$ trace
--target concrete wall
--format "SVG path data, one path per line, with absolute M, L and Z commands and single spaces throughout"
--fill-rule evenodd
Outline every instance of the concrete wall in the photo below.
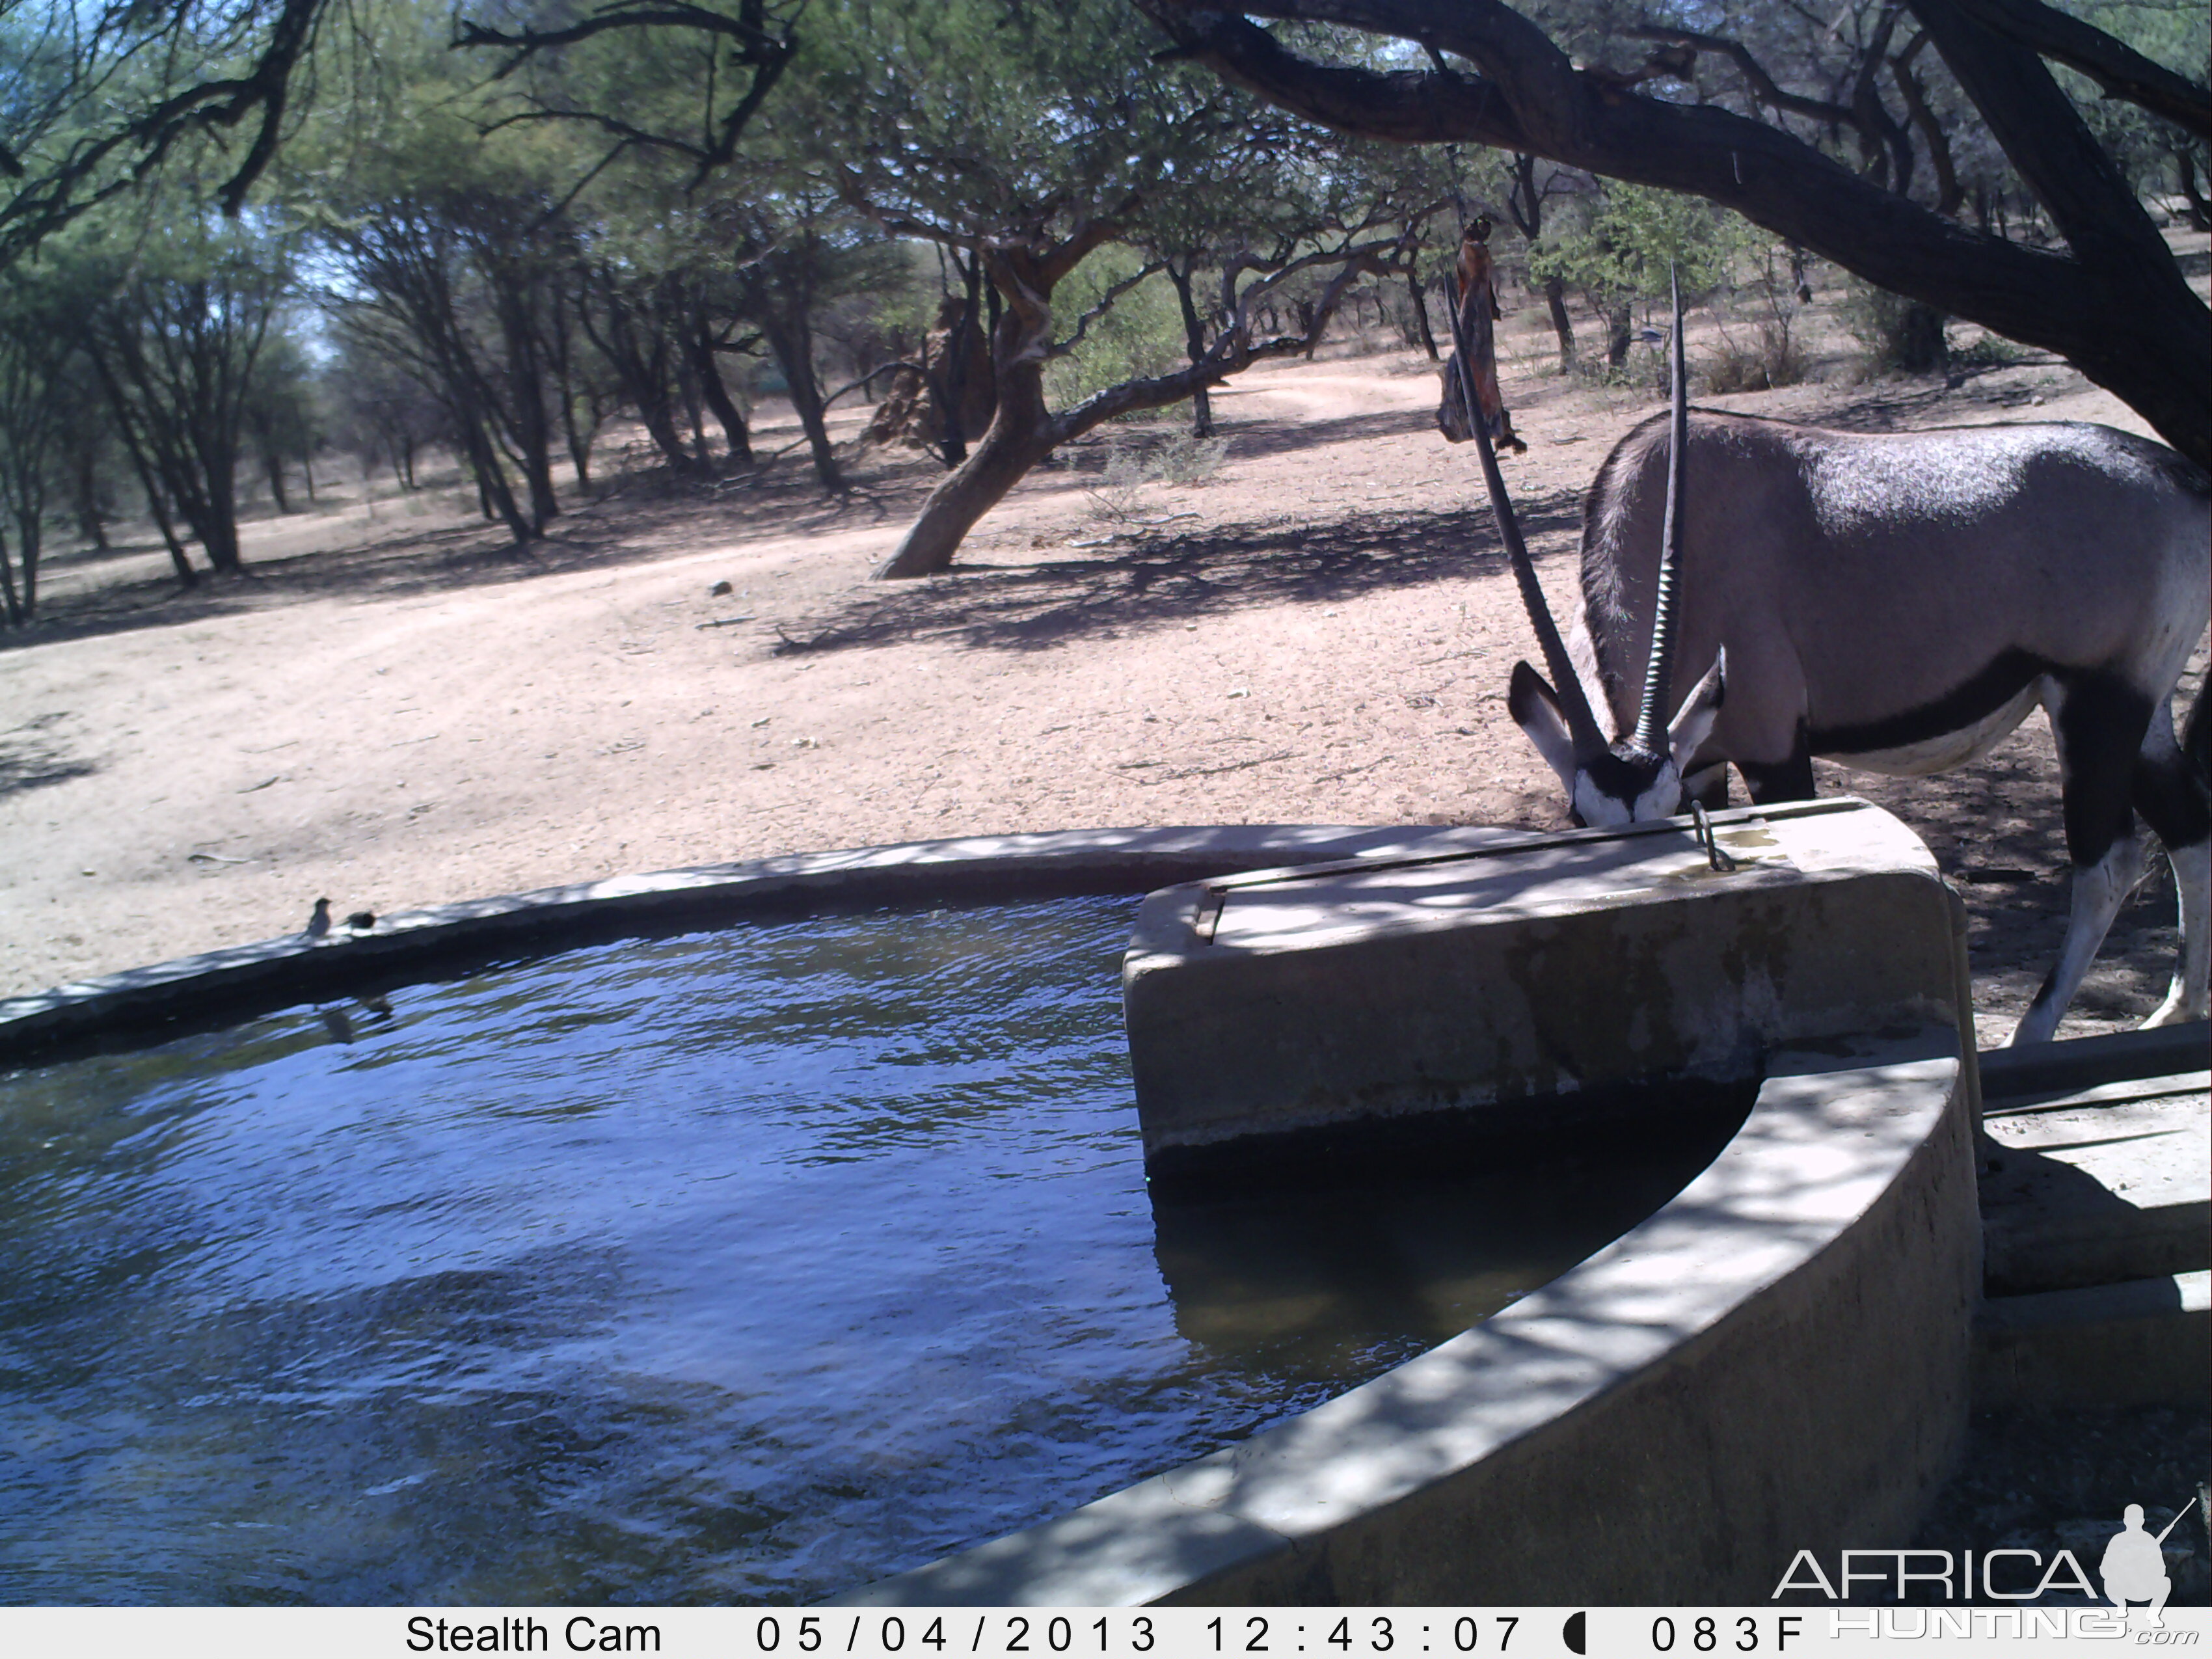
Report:
M 1956 1460 L 1967 1412 L 1968 1328 L 1979 1274 L 1969 1095 L 1954 1024 L 1775 1057 L 1750 1118 L 1723 1155 L 1670 1205 L 1576 1269 L 1481 1326 L 1283 1426 L 1030 1529 L 873 1586 L 844 1601 L 862 1605 L 1350 1604 L 1764 1602 L 1797 1550 L 1902 1543 Z
M 1761 1075 L 1750 1114 L 1713 1164 L 1651 1218 L 1530 1297 L 1405 1365 L 1273 1431 L 1034 1528 L 869 1588 L 859 1604 L 1764 1602 L 1797 1552 L 1905 1543 L 1963 1442 L 1981 1250 L 1972 1151 L 1978 1107 L 1960 911 L 1918 840 L 1876 809 L 1846 800 L 1722 816 L 1741 868 L 1719 874 L 1675 824 L 1407 853 L 1396 863 L 1214 880 L 1148 898 L 1125 968 L 1125 992 L 1148 1159 L 1170 1170 L 1228 1169 L 1286 1135 L 1483 1109 L 1562 1123 L 1613 1083 L 1670 1075 Z
M 1889 815 L 1857 801 L 1838 800 L 1720 815 L 1721 837 L 1741 860 L 1734 873 L 1716 873 L 1686 831 L 1674 824 L 1530 838 L 1468 853 L 1441 849 L 1398 863 L 1247 876 L 1166 890 L 1146 900 L 1124 969 L 1124 999 L 1148 1168 L 1157 1179 L 1195 1179 L 1281 1152 L 1255 1139 L 1450 1114 L 1476 1132 L 1617 1121 L 1627 1087 L 1662 1079 L 1753 1078 L 1767 1048 L 1809 1038 L 1917 1026 L 1955 1017 L 1952 901 L 1923 846 Z

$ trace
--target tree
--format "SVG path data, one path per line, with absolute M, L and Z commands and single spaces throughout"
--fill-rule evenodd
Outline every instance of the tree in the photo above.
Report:
M 1563 179 L 1561 170 L 1553 167 L 1543 170 L 1548 176 L 1540 179 L 1539 157 L 1522 152 L 1513 155 L 1511 182 L 1506 195 L 1506 207 L 1515 227 L 1532 247 L 1543 238 L 1550 200 Z M 1540 283 L 1559 348 L 1560 372 L 1571 374 L 1578 366 L 1577 349 L 1565 297 L 1565 277 L 1558 273 L 1540 274 L 1532 266 L 1531 279 Z
M 1672 273 L 1688 294 L 1709 289 L 1724 281 L 1737 246 L 1710 204 L 1698 198 L 1616 183 L 1604 190 L 1586 224 L 1571 230 L 1560 230 L 1531 247 L 1530 274 L 1548 287 L 1554 283 L 1580 287 L 1607 327 L 1607 368 L 1619 372 L 1628 360 L 1634 302 L 1665 296 Z
M 2034 0 L 1909 0 L 1905 9 L 1850 6 L 1851 40 L 1835 40 L 1832 77 L 1847 97 L 1786 88 L 1740 40 L 1694 27 L 1711 14 L 1678 6 L 1629 32 L 1655 44 L 1639 65 L 1577 64 L 1555 37 L 1574 21 L 1562 6 L 1531 16 L 1495 0 L 1255 0 L 1244 12 L 1395 38 L 1429 54 L 1426 68 L 1325 61 L 1294 51 L 1247 17 L 1192 0 L 1137 0 L 1176 42 L 1173 50 L 1280 106 L 1340 131 L 1406 143 L 1480 143 L 1637 184 L 1705 197 L 1893 291 L 2059 354 L 2136 409 L 2167 441 L 2199 465 L 2212 466 L 2212 323 L 2124 173 L 2054 74 L 2055 64 L 2199 141 L 2212 136 L 2212 92 L 2096 27 Z M 1890 109 L 1881 73 L 1904 56 L 1908 75 L 1944 78 L 2048 215 L 2066 249 L 2048 251 L 1943 213 L 1942 185 L 1918 179 L 1913 124 Z M 1651 89 L 1688 76 L 1702 101 L 1671 101 Z M 1856 168 L 1821 144 L 1846 131 L 1860 149 Z M 1908 15 L 1919 37 L 1892 50 Z
M 355 291 L 332 303 L 359 345 L 388 357 L 437 398 L 490 515 L 503 522 L 520 548 L 537 538 L 558 505 L 552 496 L 543 409 L 544 389 L 527 362 L 501 362 L 491 340 L 513 347 L 514 336 L 503 328 L 478 326 L 486 320 L 462 237 L 444 200 L 409 198 L 384 201 L 346 228 L 332 227 L 327 234 L 345 260 Z M 536 449 L 526 449 L 524 471 L 532 483 L 532 510 L 526 513 L 514 493 L 501 453 L 509 433 L 524 430 L 538 440 Z M 525 427 L 501 397 L 502 377 L 523 409 L 535 407 L 539 417 Z
M 201 162 L 215 160 L 213 197 L 226 216 L 235 218 L 274 157 L 291 111 L 295 77 L 313 43 L 326 0 L 93 0 L 88 4 L 20 11 L 0 6 L 0 57 L 10 64 L 8 94 L 0 100 L 0 176 L 14 186 L 0 207 L 0 269 L 13 264 L 53 234 L 147 181 L 179 151 Z M 252 135 L 241 151 L 229 148 L 227 135 L 241 129 Z
M 58 297 L 50 283 L 35 283 L 19 271 L 0 274 L 0 510 L 12 524 L 14 549 L 11 559 L 8 523 L 0 523 L 0 600 L 9 624 L 22 626 L 34 618 L 46 483 L 58 453 L 67 417 L 65 364 L 73 349 Z
M 1105 289 L 1091 311 L 1063 332 L 1055 324 L 1054 292 L 1097 252 L 1115 243 L 1142 249 L 1148 217 L 1194 192 L 1218 191 L 1264 166 L 1278 122 L 1256 120 L 1249 105 L 1177 66 L 1154 63 L 1115 0 L 1078 0 L 1052 7 L 1006 6 L 997 0 L 957 0 L 929 8 L 848 0 L 809 14 L 811 43 L 776 119 L 788 130 L 823 135 L 808 157 L 849 204 L 891 234 L 941 244 L 981 273 L 999 306 L 991 343 L 996 408 L 990 428 L 933 494 L 878 576 L 915 576 L 947 568 L 969 527 L 1052 450 L 1115 416 L 1177 403 L 1262 357 L 1305 349 L 1304 338 L 1256 339 L 1248 307 L 1255 294 L 1320 262 L 1350 276 L 1387 262 L 1400 239 L 1340 235 L 1327 249 L 1307 247 L 1231 291 L 1224 307 L 1229 321 L 1200 362 L 1170 374 L 1126 380 L 1060 410 L 1050 406 L 1046 365 L 1070 355 L 1121 296 L 1157 273 L 1156 258 Z
M 249 225 L 224 225 L 189 207 L 163 216 L 160 200 L 149 200 L 156 221 L 127 253 L 113 233 L 80 252 L 67 269 L 75 295 L 76 338 L 93 364 L 119 433 L 134 459 L 181 576 L 189 569 L 168 515 L 181 516 L 218 573 L 241 571 L 237 514 L 237 471 L 258 358 L 292 289 L 292 252 L 278 238 Z

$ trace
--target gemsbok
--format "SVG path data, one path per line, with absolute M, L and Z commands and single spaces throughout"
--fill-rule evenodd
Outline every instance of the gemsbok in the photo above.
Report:
M 2069 925 L 2057 960 L 2012 1036 L 2014 1044 L 2051 1039 L 2122 904 L 2147 868 L 2138 812 L 2166 847 L 2178 884 L 2182 948 L 2170 990 L 2148 1025 L 2204 1017 L 2212 926 L 2212 722 L 2200 687 L 2177 742 L 2170 700 L 2212 610 L 2212 479 L 2160 444 L 2103 426 L 2068 422 L 1866 435 L 1686 407 L 1679 298 L 1673 337 L 1671 410 L 1631 431 L 1601 465 L 1584 502 L 1580 617 L 1568 644 L 1549 615 L 1464 373 L 1448 372 L 1445 397 L 1465 399 L 1446 433 L 1475 439 L 1490 498 L 1551 678 L 1516 663 L 1508 708 L 1565 785 L 1577 823 L 1606 827 L 1724 803 L 1731 763 L 1757 804 L 1812 798 L 1815 755 L 1877 774 L 1925 775 L 1979 760 L 2039 704 L 2047 711 L 2060 763 L 2064 832 L 2072 869 Z M 1459 362 L 1480 362 L 1490 348 L 1490 318 L 1468 307 L 1452 318 Z M 1675 706 L 1672 673 L 1678 659 L 1711 666 Z M 1624 737 L 1607 738 L 1594 711 L 1601 707 Z

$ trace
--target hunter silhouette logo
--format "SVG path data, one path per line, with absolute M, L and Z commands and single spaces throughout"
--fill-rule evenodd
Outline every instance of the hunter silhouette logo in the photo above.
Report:
M 2143 1622 L 2150 1628 L 2163 1628 L 2162 1611 L 2172 1587 L 2166 1569 L 2160 1545 L 2186 1510 L 2179 1510 L 2165 1528 L 2154 1537 L 2145 1531 L 2143 1506 L 2131 1503 L 2124 1512 L 2124 1529 L 2112 1536 L 2100 1559 L 2100 1572 L 2108 1601 L 2125 1613 L 2132 1602 L 2147 1602 Z
M 2038 1550 L 2008 1546 L 1955 1553 L 1936 1548 L 1846 1549 L 1840 1552 L 1838 1573 L 1832 1578 L 1812 1551 L 1800 1549 L 1770 1598 L 1810 1592 L 1829 1601 L 1850 1601 L 1871 1589 L 1892 1600 L 2050 1604 L 2051 1595 L 2078 1596 L 2094 1605 L 2099 1594 L 2083 1565 L 2069 1548 L 2060 1548 L 2046 1560 Z M 2164 1629 L 2162 1612 L 2172 1590 L 2160 1546 L 2188 1509 L 2185 1505 L 2155 1536 L 2145 1530 L 2143 1506 L 2131 1503 L 2124 1509 L 2123 1529 L 2111 1535 L 2095 1568 L 2110 1605 L 2148 1629 Z

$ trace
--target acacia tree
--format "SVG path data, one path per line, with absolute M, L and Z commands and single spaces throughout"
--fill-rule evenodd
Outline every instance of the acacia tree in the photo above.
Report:
M 213 200 L 234 218 L 275 156 L 295 106 L 300 70 L 314 45 L 327 0 L 90 0 L 86 4 L 0 9 L 0 59 L 9 64 L 6 95 L 0 98 L 0 176 L 9 192 L 0 202 L 0 268 L 12 264 L 53 234 L 147 181 L 179 152 L 206 166 Z M 237 132 L 248 135 L 242 147 L 229 141 Z
M 849 0 L 810 15 L 813 42 L 778 118 L 790 129 L 826 135 L 810 158 L 848 203 L 892 234 L 941 244 L 979 267 L 1000 307 L 990 340 L 996 410 L 982 438 L 933 492 L 878 577 L 915 576 L 946 569 L 971 526 L 1052 450 L 1115 416 L 1176 404 L 1261 358 L 1304 349 L 1353 276 L 1385 264 L 1402 246 L 1402 234 L 1345 235 L 1270 260 L 1257 255 L 1237 264 L 1217 338 L 1186 368 L 1107 386 L 1065 410 L 1050 407 L 1045 367 L 1079 349 L 1087 331 L 1120 297 L 1160 269 L 1155 258 L 1105 289 L 1091 312 L 1063 330 L 1054 311 L 1054 294 L 1092 254 L 1113 243 L 1144 248 L 1146 229 L 1177 200 L 1258 178 L 1279 122 L 1257 120 L 1245 102 L 1177 65 L 1158 64 L 1130 31 L 1117 0 L 1081 0 L 1047 9 L 966 0 L 922 9 L 879 0 Z M 1252 328 L 1251 301 L 1293 273 L 1324 263 L 1340 272 L 1308 336 L 1261 340 Z
M 185 521 L 216 571 L 232 574 L 243 568 L 238 535 L 237 474 L 260 353 L 293 289 L 291 254 L 279 240 L 246 228 L 209 225 L 197 210 L 186 210 L 148 234 L 128 253 L 116 252 L 112 236 L 70 264 L 70 280 L 78 286 L 76 338 L 94 368 L 119 433 L 133 457 L 180 574 L 188 569 L 169 514 Z
M 1499 0 L 1253 0 L 1232 13 L 1199 0 L 1136 0 L 1175 41 L 1174 50 L 1276 104 L 1343 131 L 1412 143 L 1474 142 L 1628 181 L 1705 197 L 1890 290 L 2059 354 L 2127 402 L 2189 459 L 2212 467 L 2212 317 L 2189 285 L 2126 173 L 2053 73 L 2057 64 L 2199 142 L 2212 137 L 2212 91 L 2100 29 L 2036 0 L 1919 0 L 1847 7 L 1853 30 L 1831 32 L 1826 85 L 1790 87 L 1737 36 L 1705 25 L 1712 9 L 1677 3 L 1657 9 L 1630 34 L 1652 43 L 1642 62 L 1620 64 L 1620 37 L 1597 42 L 1581 64 L 1569 53 L 1576 20 L 1565 4 L 1513 9 Z M 1973 135 L 1994 144 L 2057 228 L 2063 252 L 1962 223 L 1936 167 L 1917 167 L 1916 117 L 1893 71 L 1899 56 L 1924 100 L 1939 91 L 1978 118 Z M 1326 60 L 1286 45 L 1243 13 L 1389 36 L 1426 55 L 1425 68 Z M 1662 94 L 1688 77 L 1693 102 Z M 1838 153 L 1830 134 L 1848 134 L 1856 155 Z
M 0 275 L 0 602 L 9 623 L 21 626 L 35 617 L 46 483 L 58 455 L 68 416 L 66 363 L 73 350 L 61 305 L 50 283 L 32 282 L 21 271 Z

